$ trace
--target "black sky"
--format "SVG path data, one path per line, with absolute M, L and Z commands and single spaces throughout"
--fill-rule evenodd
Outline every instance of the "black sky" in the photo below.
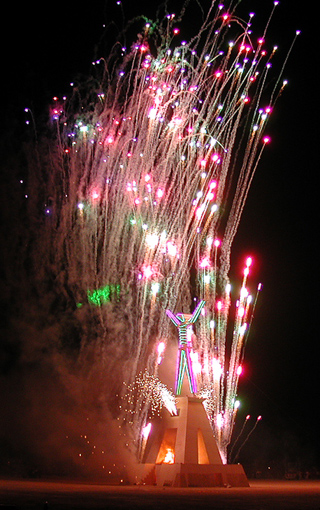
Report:
M 302 441 L 306 438 L 319 449 L 318 426 L 318 401 L 319 371 L 318 366 L 317 289 L 319 278 L 316 266 L 317 250 L 317 193 L 319 164 L 316 160 L 316 150 L 319 133 L 317 118 L 319 108 L 316 99 L 317 83 L 313 81 L 315 72 L 315 37 L 309 12 L 301 8 L 301 3 L 283 0 L 278 7 L 270 29 L 273 43 L 288 50 L 297 28 L 301 31 L 287 65 L 284 75 L 289 84 L 277 104 L 267 129 L 273 141 L 265 150 L 251 189 L 233 249 L 233 279 L 238 275 L 245 255 L 252 254 L 255 260 L 253 280 L 264 285 L 259 301 L 245 359 L 244 381 L 238 390 L 244 401 L 243 413 L 262 414 L 268 429 L 280 427 L 297 435 Z M 94 53 L 98 44 L 103 47 L 104 26 L 116 19 L 121 30 L 121 8 L 128 19 L 137 13 L 151 15 L 153 7 L 138 1 L 123 0 L 120 7 L 115 0 L 107 2 L 94 0 L 81 6 L 69 1 L 57 1 L 40 9 L 32 4 L 23 4 L 18 11 L 9 6 L 7 18 L 9 36 L 3 42 L 2 81 L 5 88 L 2 107 L 4 120 L 1 129 L 2 137 L 9 137 L 24 127 L 24 107 L 30 107 L 38 114 L 48 105 L 54 95 L 68 94 L 70 84 L 78 74 L 89 74 L 92 59 L 101 56 Z M 248 12 L 254 11 L 265 20 L 272 7 L 272 1 L 244 1 L 242 11 Z

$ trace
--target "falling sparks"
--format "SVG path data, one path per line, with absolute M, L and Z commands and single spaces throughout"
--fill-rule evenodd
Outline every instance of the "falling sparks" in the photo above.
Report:
M 147 370 L 137 376 L 132 384 L 127 387 L 127 392 L 124 398 L 127 406 L 126 412 L 132 415 L 140 411 L 140 413 L 148 400 L 149 405 L 148 410 L 151 418 L 160 414 L 162 408 L 165 407 L 170 414 L 174 415 L 177 413 L 175 401 L 175 397 L 171 391 L 162 383 L 158 377 L 151 375 Z
M 233 329 L 231 343 L 228 339 L 228 326 L 230 322 L 229 318 L 231 309 L 231 285 L 227 284 L 224 296 L 216 299 L 216 306 L 211 314 L 203 317 L 200 330 L 198 334 L 199 349 L 203 361 L 201 370 L 198 374 L 197 384 L 200 389 L 198 393 L 204 400 L 204 405 L 213 428 L 222 457 L 227 459 L 227 447 L 230 442 L 237 411 L 240 405 L 237 395 L 239 379 L 243 372 L 243 360 L 246 343 L 259 292 L 263 286 L 259 284 L 254 301 L 247 290 L 247 281 L 253 261 L 250 256 L 246 260 L 238 301 L 236 299 Z M 209 340 L 208 331 L 211 331 Z

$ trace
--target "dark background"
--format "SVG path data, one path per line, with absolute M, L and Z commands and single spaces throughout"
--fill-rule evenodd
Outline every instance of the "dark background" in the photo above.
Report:
M 253 255 L 252 281 L 264 283 L 246 351 L 243 377 L 238 391 L 242 405 L 239 412 L 238 430 L 247 414 L 252 415 L 251 428 L 260 413 L 263 419 L 241 451 L 240 459 L 253 473 L 262 466 L 271 466 L 275 473 L 279 466 L 279 451 L 287 469 L 307 469 L 320 464 L 318 388 L 319 384 L 319 357 L 317 315 L 319 275 L 316 266 L 318 224 L 317 201 L 319 164 L 315 157 L 319 133 L 317 118 L 319 111 L 316 95 L 318 91 L 316 44 L 313 27 L 313 15 L 298 2 L 284 0 L 277 8 L 271 25 L 269 38 L 285 55 L 294 37 L 296 28 L 301 30 L 283 75 L 290 81 L 278 103 L 266 128 L 273 142 L 266 147 L 251 189 L 233 247 L 231 280 L 238 279 L 246 255 Z M 9 153 L 17 149 L 25 128 L 25 106 L 32 109 L 35 119 L 44 114 L 53 96 L 68 94 L 70 82 L 91 72 L 91 61 L 102 56 L 114 34 L 121 30 L 125 20 L 141 13 L 152 17 L 155 8 L 150 3 L 128 0 L 119 5 L 114 1 L 94 0 L 85 4 L 58 1 L 43 5 L 28 3 L 21 6 L 9 5 L 3 18 L 2 67 L 2 103 L 1 148 Z M 263 4 L 257 1 L 242 1 L 241 12 L 256 12 L 257 23 L 263 26 L 274 3 L 264 0 Z M 192 30 L 195 18 L 187 12 L 185 21 L 180 24 L 182 41 Z M 104 25 L 109 27 L 107 38 Z M 169 5 L 183 5 L 176 1 Z M 259 465 L 254 461 L 258 457 L 261 461 Z

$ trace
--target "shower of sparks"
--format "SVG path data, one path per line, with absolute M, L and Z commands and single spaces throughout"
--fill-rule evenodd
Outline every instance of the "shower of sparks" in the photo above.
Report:
M 132 365 L 125 375 L 129 394 L 127 413 L 131 411 L 141 430 L 147 419 L 164 406 L 174 409 L 174 398 L 156 377 L 157 368 L 163 357 L 165 344 L 173 334 L 165 310 L 191 312 L 193 299 L 206 301 L 196 327 L 193 363 L 199 396 L 206 397 L 205 404 L 221 451 L 225 453 L 230 440 L 237 408 L 237 389 L 244 349 L 254 306 L 246 286 L 252 260 L 247 258 L 240 295 L 237 305 L 230 350 L 227 352 L 227 325 L 231 304 L 229 274 L 231 250 L 252 180 L 262 153 L 270 138 L 264 132 L 277 100 L 287 82 L 281 83 L 283 67 L 272 88 L 267 87 L 277 47 L 270 47 L 265 34 L 252 34 L 253 14 L 248 15 L 248 21 L 241 21 L 228 7 L 212 5 L 205 23 L 190 42 L 178 42 L 178 31 L 173 14 L 157 27 L 162 42 L 157 49 L 149 50 L 153 24 L 145 23 L 138 41 L 125 55 L 114 72 L 114 54 L 110 63 L 101 58 L 93 67 L 100 77 L 94 90 L 82 98 L 77 86 L 70 98 L 54 99 L 50 114 L 57 130 L 57 148 L 52 157 L 52 170 L 42 182 L 48 200 L 43 203 L 44 219 L 38 251 L 44 265 L 61 267 L 61 280 L 68 289 L 64 294 L 80 306 L 85 302 L 97 306 L 97 317 L 104 324 L 103 305 L 113 306 L 126 321 L 126 330 L 119 339 Z M 32 178 L 26 196 L 32 204 Z M 108 327 L 102 342 L 108 343 Z M 148 371 L 135 377 L 146 366 Z M 162 342 L 160 354 L 155 346 Z
M 172 415 L 177 415 L 176 403 L 174 394 L 168 389 L 166 385 L 161 382 L 159 378 L 146 371 L 136 376 L 134 382 L 126 387 L 126 391 L 123 397 L 124 412 L 125 420 L 132 426 L 142 433 L 142 438 L 145 439 L 146 431 L 150 432 L 151 425 L 146 425 L 146 419 L 152 420 L 155 416 L 159 416 L 163 407 Z M 136 435 L 135 440 L 140 438 Z
M 170 414 L 174 415 L 177 413 L 174 394 L 160 381 L 158 377 L 152 375 L 145 371 L 137 376 L 132 384 L 127 386 L 127 393 L 123 399 L 128 403 L 128 408 L 125 412 L 130 412 L 130 406 L 134 413 L 138 407 L 141 411 L 147 400 L 149 403 L 148 407 L 150 410 L 151 417 L 160 414 L 162 407 L 166 408 Z

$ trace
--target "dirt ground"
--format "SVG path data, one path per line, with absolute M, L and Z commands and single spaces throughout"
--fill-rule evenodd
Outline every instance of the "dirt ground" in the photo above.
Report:
M 73 482 L 0 480 L 0 510 L 74 510 L 117 509 L 187 510 L 195 509 L 204 510 L 208 509 L 221 510 L 320 510 L 320 481 L 250 481 L 250 488 L 160 488 L 149 486 L 111 486 L 100 484 L 77 483 Z

